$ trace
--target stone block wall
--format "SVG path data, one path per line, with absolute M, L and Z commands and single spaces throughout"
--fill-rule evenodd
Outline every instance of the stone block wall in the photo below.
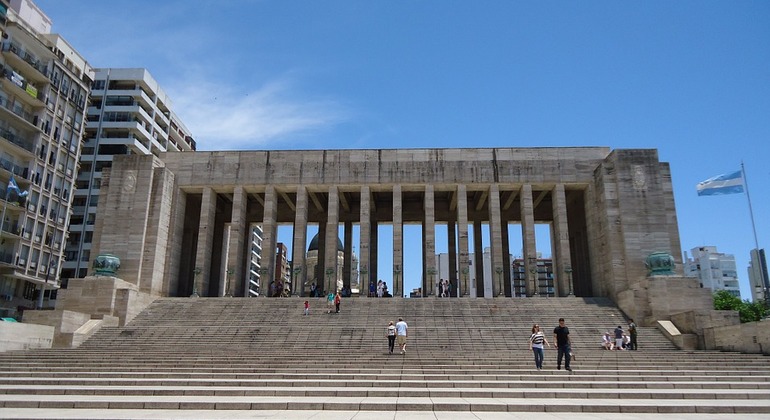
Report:
M 748 353 L 758 353 L 770 355 L 770 320 L 762 320 L 764 321 L 746 323 L 737 325 L 719 326 L 704 329 L 704 335 L 706 344 L 708 349 L 713 349 L 729 351 L 736 351 Z
M 54 334 L 54 327 L 45 325 L 41 325 L 13 322 L 0 322 L 0 352 L 16 350 L 25 350 L 39 348 L 48 348 L 52 347 Z

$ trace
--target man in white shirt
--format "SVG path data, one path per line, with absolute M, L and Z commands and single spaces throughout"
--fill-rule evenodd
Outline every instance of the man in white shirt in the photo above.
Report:
M 397 342 L 400 347 L 401 352 L 402 356 L 407 351 L 405 350 L 408 333 L 408 327 L 406 321 L 405 323 L 401 317 L 396 324 L 397 338 Z

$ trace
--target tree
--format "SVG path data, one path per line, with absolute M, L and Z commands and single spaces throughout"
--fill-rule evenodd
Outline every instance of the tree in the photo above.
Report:
M 768 314 L 768 310 L 764 303 L 765 302 L 751 302 L 748 300 L 741 301 L 740 298 L 735 296 L 724 290 L 721 290 L 714 293 L 713 297 L 714 301 L 714 308 L 718 310 L 734 310 L 739 312 L 740 320 L 741 323 L 758 321 Z

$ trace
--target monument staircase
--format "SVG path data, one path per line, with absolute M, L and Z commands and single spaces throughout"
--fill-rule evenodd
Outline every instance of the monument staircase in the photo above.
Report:
M 104 328 L 78 348 L 38 350 L 0 354 L 0 412 L 28 415 L 43 411 L 59 418 L 76 409 L 79 418 L 86 418 L 87 409 L 97 409 L 95 417 L 108 418 L 110 412 L 129 409 L 138 414 L 161 410 L 202 410 L 226 417 L 225 410 L 288 410 L 481 412 L 486 411 L 512 412 L 661 413 L 770 413 L 770 359 L 764 356 L 722 352 L 677 350 L 655 327 L 639 327 L 639 351 L 609 351 L 600 349 L 601 333 L 628 322 L 611 301 L 599 298 L 454 299 L 344 298 L 340 314 L 327 314 L 324 299 L 312 298 L 310 316 L 303 316 L 303 298 L 285 298 L 163 298 L 155 301 L 125 327 Z M 574 353 L 573 371 L 556 370 L 556 350 L 546 349 L 544 370 L 536 371 L 528 342 L 532 324 L 541 325 L 549 341 L 559 317 L 564 317 L 572 335 Z M 387 354 L 386 323 L 402 317 L 410 324 L 406 355 Z

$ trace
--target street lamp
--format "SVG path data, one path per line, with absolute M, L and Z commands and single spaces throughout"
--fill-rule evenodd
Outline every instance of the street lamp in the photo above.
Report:
M 195 267 L 193 271 L 194 275 L 193 292 L 191 296 L 189 296 L 195 298 L 200 297 L 200 296 L 198 292 L 198 276 L 202 273 L 202 269 L 198 267 Z
M 466 266 L 461 269 L 464 279 L 463 288 L 464 286 L 463 294 L 468 296 L 470 288 L 468 284 L 468 281 L 469 267 Z
M 295 267 L 293 270 L 294 277 L 294 281 L 292 285 L 294 290 L 292 291 L 295 295 L 299 293 L 304 294 L 305 285 L 303 281 L 301 285 L 300 284 L 300 275 L 302 271 L 302 267 Z M 301 289 L 298 293 L 297 288 L 297 287 L 301 287 Z
M 499 292 L 498 295 L 501 296 L 504 294 L 504 291 L 502 278 L 503 268 L 499 266 L 495 268 L 495 271 L 498 275 L 498 288 Z
M 434 268 L 436 267 L 428 267 L 426 271 L 430 278 L 431 284 L 433 287 L 434 283 L 434 276 L 437 272 L 438 271 Z
M 569 296 L 573 296 L 573 290 L 572 269 L 570 266 L 566 266 L 564 270 L 566 273 L 568 277 L 569 287 Z
M 528 269 L 530 274 L 531 284 L 533 284 L 534 293 L 533 296 L 539 296 L 539 287 L 538 280 L 536 275 L 537 271 L 537 258 L 532 257 L 528 259 Z
M 336 283 L 332 289 L 332 277 L 334 274 L 334 269 L 328 267 L 325 271 L 326 274 L 328 279 L 327 280 L 327 284 L 330 289 L 324 291 L 328 294 L 330 292 L 336 292 Z
M 224 288 L 224 297 L 232 297 L 232 296 L 229 291 L 229 282 L 230 276 L 234 273 L 234 269 L 230 266 L 226 271 L 226 278 Z
M 260 288 L 263 281 L 263 277 L 266 277 L 269 272 L 269 269 L 265 267 L 258 269 L 260 276 L 259 280 Z M 271 296 L 270 295 L 271 291 L 269 287 L 268 288 L 264 293 L 264 296 L 269 297 L 273 297 Z
M 364 295 L 368 296 L 369 288 L 368 268 L 367 265 L 361 265 L 359 269 L 359 296 L 364 296 Z M 395 284 L 394 286 L 394 292 L 395 290 Z
M 394 295 L 398 289 L 402 291 L 398 293 L 404 292 L 404 291 L 400 289 L 404 289 L 398 287 L 399 281 L 399 275 L 401 274 L 401 270 L 399 265 L 394 265 L 393 272 L 394 276 L 393 293 Z

